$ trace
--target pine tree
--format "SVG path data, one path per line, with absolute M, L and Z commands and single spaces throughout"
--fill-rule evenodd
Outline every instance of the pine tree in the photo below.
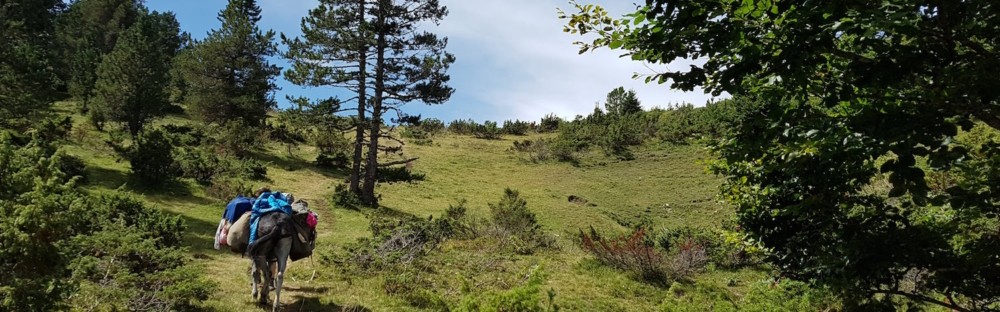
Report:
M 135 138 L 149 121 L 164 114 L 166 108 L 169 104 L 165 89 L 168 79 L 168 70 L 179 45 L 177 23 L 172 13 L 153 13 L 140 18 L 135 24 L 124 32 L 112 51 L 104 57 L 97 70 L 93 106 L 90 114 L 94 120 L 120 123 Z
M 261 17 L 261 11 L 255 0 L 231 0 L 224 10 L 220 12 L 218 18 L 222 24 L 220 28 L 210 32 L 205 40 L 196 43 L 190 53 L 186 53 L 180 65 L 187 85 L 187 96 L 189 107 L 194 114 L 207 122 L 222 124 L 241 119 L 248 127 L 262 127 L 268 111 L 277 106 L 272 94 L 276 88 L 273 80 L 280 72 L 280 68 L 268 62 L 266 58 L 275 55 L 277 51 L 273 31 L 262 32 L 257 25 Z
M 52 52 L 54 31 L 53 20 L 56 12 L 62 5 L 62 1 L 52 0 L 19 0 L 0 2 L 0 127 L 12 127 L 21 121 L 28 120 L 31 115 L 45 108 L 52 101 L 55 91 L 52 87 L 56 79 L 52 70 L 53 56 Z
M 441 104 L 449 99 L 454 90 L 446 84 L 451 78 L 445 73 L 456 57 L 445 51 L 447 38 L 439 38 L 433 33 L 416 30 L 419 23 L 430 22 L 437 23 L 448 14 L 447 8 L 440 5 L 437 0 L 375 0 L 371 10 L 374 16 L 373 29 L 376 37 L 375 44 L 375 58 L 374 91 L 371 111 L 370 128 L 368 134 L 368 156 L 366 160 L 366 175 L 362 186 L 361 199 L 367 205 L 377 205 L 377 200 L 374 190 L 379 167 L 406 163 L 412 160 L 379 164 L 377 155 L 379 151 L 400 152 L 399 147 L 384 147 L 379 144 L 381 138 L 403 143 L 391 136 L 388 129 L 382 127 L 383 115 L 390 111 L 396 112 L 399 121 L 407 116 L 400 108 L 407 103 L 418 101 L 427 104 Z
M 285 72 L 286 78 L 294 84 L 313 87 L 326 86 L 349 89 L 355 95 L 350 98 L 318 100 L 311 106 L 318 106 L 324 103 L 339 103 L 337 108 L 327 108 L 330 113 L 340 112 L 342 107 L 353 105 L 355 112 L 352 126 L 342 129 L 346 131 L 354 130 L 355 134 L 350 181 L 350 191 L 355 194 L 361 194 L 360 184 L 365 137 L 365 128 L 361 125 L 366 119 L 366 105 L 368 97 L 368 63 L 374 39 L 365 17 L 366 0 L 321 0 L 318 7 L 309 11 L 309 15 L 303 18 L 301 28 L 304 35 L 300 38 L 281 38 L 289 48 L 285 55 L 293 64 L 292 68 Z M 295 99 L 302 105 L 307 105 L 307 99 Z
M 61 15 L 57 24 L 59 41 L 61 48 L 61 76 L 66 83 L 70 95 L 83 102 L 82 107 L 85 112 L 92 96 L 97 78 L 97 69 L 106 54 L 110 53 L 123 33 L 139 19 L 144 9 L 140 0 L 79 0 L 72 3 L 65 14 Z
M 400 108 L 405 104 L 416 101 L 428 104 L 441 104 L 449 98 L 454 90 L 446 85 L 450 77 L 445 73 L 455 57 L 444 51 L 448 41 L 428 32 L 418 30 L 416 25 L 426 22 L 439 22 L 448 12 L 435 0 L 323 0 L 302 22 L 303 38 L 283 39 L 289 47 L 286 57 L 293 61 L 293 68 L 286 72 L 286 77 L 295 84 L 313 86 L 329 86 L 345 88 L 357 95 L 346 99 L 338 99 L 342 105 L 352 106 L 356 111 L 355 140 L 350 189 L 369 205 L 376 205 L 374 190 L 378 168 L 407 162 L 403 161 L 378 164 L 378 152 L 400 152 L 401 148 L 380 145 L 380 138 L 400 142 L 389 135 L 391 129 L 383 127 L 385 114 L 392 111 L 397 113 L 396 121 L 407 118 Z
M 623 87 L 618 87 L 607 94 L 605 106 L 608 115 L 619 116 L 624 116 L 640 112 L 642 109 L 639 101 L 634 90 L 625 91 Z

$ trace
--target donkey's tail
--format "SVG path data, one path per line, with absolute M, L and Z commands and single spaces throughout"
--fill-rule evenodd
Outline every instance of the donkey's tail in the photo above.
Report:
M 252 243 L 247 247 L 246 255 L 251 257 L 257 253 L 257 248 L 260 244 L 269 240 L 279 232 L 277 227 L 268 233 L 258 238 Z

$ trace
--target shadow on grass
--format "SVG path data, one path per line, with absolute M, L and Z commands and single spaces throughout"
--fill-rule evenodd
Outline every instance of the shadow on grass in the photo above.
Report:
M 344 180 L 348 175 L 347 169 L 329 169 L 318 166 L 310 161 L 297 156 L 279 156 L 264 152 L 253 152 L 253 158 L 270 163 L 275 166 L 288 171 L 309 170 L 334 180 Z
M 331 302 L 325 303 L 315 297 L 311 297 L 293 296 L 294 302 L 282 305 L 282 311 L 329 311 L 352 312 L 367 312 L 372 310 L 362 306 L 352 305 L 341 305 Z M 270 311 L 271 307 L 269 306 L 260 306 L 261 309 L 265 311 Z
M 86 166 L 86 185 L 93 185 L 108 189 L 116 189 L 129 182 L 129 176 L 128 172 L 96 166 Z
M 229 253 L 228 246 L 221 250 L 214 250 L 214 238 L 218 225 L 218 221 L 213 223 L 184 214 L 163 209 L 162 211 L 171 215 L 179 215 L 184 221 L 186 228 L 183 237 L 183 244 L 188 247 L 195 258 L 206 258 L 213 254 L 225 253 Z M 220 220 L 222 210 L 220 209 Z

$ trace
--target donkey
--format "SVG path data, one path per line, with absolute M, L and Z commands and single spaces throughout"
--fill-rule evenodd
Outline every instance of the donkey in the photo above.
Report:
M 263 215 L 259 219 L 257 229 L 257 239 L 247 248 L 247 254 L 251 261 L 252 287 L 251 298 L 258 299 L 260 304 L 264 305 L 268 303 L 270 285 L 274 287 L 275 297 L 273 304 L 273 311 L 278 311 L 280 304 L 280 296 L 284 274 L 292 245 L 294 230 L 290 215 L 280 212 L 274 212 Z M 272 264 L 276 266 L 276 273 L 271 270 Z M 261 274 L 263 274 L 263 283 L 261 283 Z

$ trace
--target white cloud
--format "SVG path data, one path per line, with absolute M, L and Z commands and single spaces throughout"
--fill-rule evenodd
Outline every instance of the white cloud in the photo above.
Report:
M 633 73 L 648 74 L 654 73 L 645 64 L 618 57 L 619 52 L 604 49 L 580 55 L 573 41 L 582 41 L 588 38 L 562 32 L 565 21 L 557 18 L 557 7 L 572 13 L 570 5 L 565 0 L 517 0 L 495 1 L 469 0 L 440 0 L 451 12 L 438 26 L 427 25 L 427 30 L 449 38 L 449 50 L 459 58 L 451 69 L 452 85 L 456 90 L 452 100 L 442 106 L 429 107 L 415 104 L 407 109 L 413 112 L 444 119 L 464 118 L 500 120 L 517 118 L 535 120 L 548 113 L 570 118 L 578 114 L 589 114 L 597 101 L 602 103 L 608 91 L 620 86 L 636 91 L 644 107 L 664 106 L 669 103 L 686 102 L 701 106 L 710 96 L 700 91 L 688 92 L 673 91 L 666 85 L 646 84 L 641 80 L 632 79 Z M 262 26 L 294 36 L 299 34 L 299 20 L 318 4 L 317 0 L 260 0 L 263 13 Z M 285 94 L 320 96 L 329 96 L 331 91 L 326 89 L 304 89 L 279 81 L 283 89 L 277 97 L 282 101 Z M 615 0 L 586 1 L 580 3 L 595 3 L 605 6 L 615 17 L 630 12 L 636 7 L 630 2 Z M 679 63 L 670 66 L 687 66 Z
M 509 118 L 536 119 L 549 112 L 565 117 L 592 112 L 595 102 L 602 102 L 607 92 L 618 86 L 636 90 L 645 107 L 662 106 L 669 103 L 686 102 L 701 105 L 711 96 L 699 91 L 686 93 L 672 90 L 666 85 L 646 84 L 641 80 L 631 79 L 634 73 L 649 74 L 654 72 L 644 64 L 617 57 L 620 53 L 605 49 L 580 55 L 573 41 L 581 41 L 587 38 L 561 32 L 564 21 L 557 18 L 556 7 L 571 13 L 570 5 L 563 1 L 514 0 L 493 1 L 443 0 L 451 14 L 433 31 L 449 37 L 450 49 L 459 57 L 451 72 L 456 90 L 455 99 L 465 99 L 491 106 L 500 116 L 479 117 L 475 119 L 505 119 Z M 615 17 L 629 12 L 634 6 L 617 2 L 608 8 Z M 466 105 L 472 103 L 450 103 L 446 105 Z M 678 63 L 671 66 L 687 66 Z

